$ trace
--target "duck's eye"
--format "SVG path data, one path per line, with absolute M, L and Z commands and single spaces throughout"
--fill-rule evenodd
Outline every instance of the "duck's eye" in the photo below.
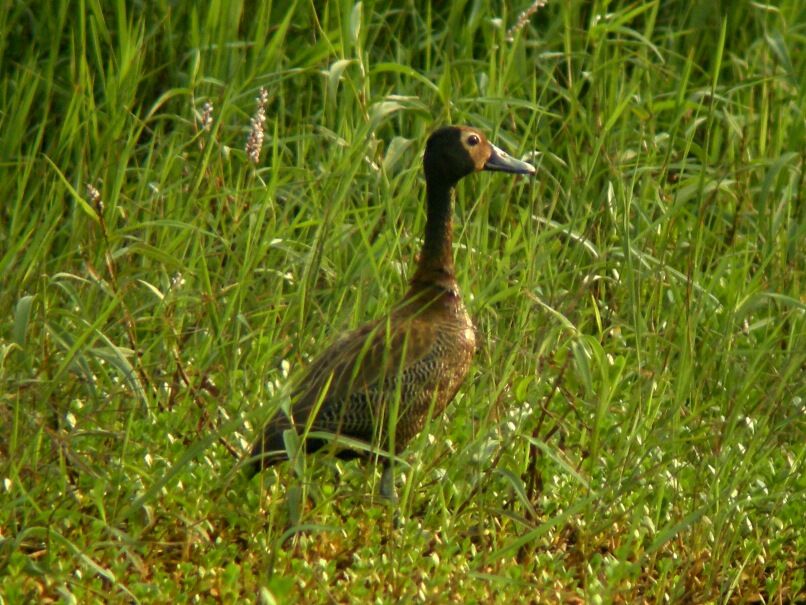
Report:
M 473 134 L 472 133 L 469 137 L 468 135 L 467 141 L 468 145 L 473 146 L 477 145 L 480 141 L 480 139 L 477 135 Z

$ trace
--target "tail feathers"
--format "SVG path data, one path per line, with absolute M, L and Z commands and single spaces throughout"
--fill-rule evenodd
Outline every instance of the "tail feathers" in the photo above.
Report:
M 248 466 L 248 475 L 250 478 L 259 472 L 275 464 L 288 459 L 283 436 L 284 428 L 268 426 L 253 447 L 250 457 L 251 459 Z
M 280 415 L 266 426 L 261 436 L 253 446 L 247 466 L 247 474 L 249 478 L 275 464 L 288 460 L 288 456 L 284 436 L 284 432 L 292 427 L 291 421 Z M 307 437 L 302 444 L 302 451 L 308 454 L 318 451 L 331 442 L 327 439 Z M 358 457 L 364 457 L 366 453 L 348 449 L 340 449 L 335 452 L 337 457 L 347 460 Z M 298 434 L 304 432 L 304 427 L 297 427 Z M 314 425 L 313 430 L 322 430 Z

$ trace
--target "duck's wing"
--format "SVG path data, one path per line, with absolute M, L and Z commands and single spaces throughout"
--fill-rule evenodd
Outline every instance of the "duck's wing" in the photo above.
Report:
M 429 362 L 437 344 L 437 332 L 429 322 L 416 318 L 397 320 L 393 316 L 363 326 L 339 339 L 312 362 L 295 389 L 292 411 L 294 424 L 303 429 L 308 423 L 315 430 L 323 430 L 373 442 L 377 430 L 385 430 L 386 417 L 388 403 L 398 397 L 404 406 L 409 384 L 416 380 L 421 384 L 428 384 Z M 309 423 L 312 414 L 315 420 Z
M 387 447 L 385 436 L 388 423 L 388 403 L 396 397 L 405 407 L 407 398 L 412 399 L 412 390 L 419 390 L 432 381 L 439 369 L 431 361 L 438 347 L 438 334 L 430 322 L 410 317 L 403 318 L 394 315 L 365 325 L 343 336 L 324 351 L 311 363 L 298 382 L 292 395 L 290 416 L 280 409 L 267 424 L 251 450 L 250 475 L 287 458 L 284 432 L 293 427 L 300 434 L 308 429 L 341 435 Z M 306 450 L 314 451 L 326 443 L 320 439 L 308 439 Z M 404 413 L 404 409 L 399 411 L 398 418 Z

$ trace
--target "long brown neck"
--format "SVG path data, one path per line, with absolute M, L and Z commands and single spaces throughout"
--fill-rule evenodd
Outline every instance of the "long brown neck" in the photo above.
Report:
M 426 190 L 427 206 L 427 218 L 424 243 L 421 252 L 416 271 L 411 280 L 412 286 L 432 284 L 450 288 L 455 284 L 455 278 L 452 248 L 452 218 L 454 193 L 452 185 L 427 180 Z

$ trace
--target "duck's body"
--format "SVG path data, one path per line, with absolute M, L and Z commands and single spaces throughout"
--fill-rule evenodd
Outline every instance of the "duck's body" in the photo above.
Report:
M 304 374 L 292 396 L 291 418 L 281 412 L 270 421 L 252 451 L 255 471 L 287 458 L 283 433 L 292 426 L 299 433 L 320 431 L 350 437 L 398 454 L 423 428 L 428 419 L 439 415 L 452 400 L 468 372 L 475 349 L 474 327 L 462 301 L 454 274 L 451 222 L 454 184 L 463 176 L 484 169 L 526 174 L 535 172 L 531 166 L 513 159 L 489 144 L 481 133 L 468 127 L 445 127 L 432 134 L 428 141 L 424 160 L 426 176 L 428 213 L 425 240 L 416 271 L 407 294 L 388 316 L 365 325 L 343 336 L 316 358 Z M 326 443 L 323 439 L 309 438 L 305 444 L 308 452 L 318 449 Z M 342 458 L 361 454 L 352 450 L 341 451 Z M 391 486 L 384 481 L 381 491 L 388 495 Z M 390 427 L 394 428 L 394 439 L 389 439 Z
M 398 453 L 421 431 L 428 417 L 440 414 L 453 397 L 468 371 L 475 349 L 475 336 L 472 323 L 457 292 L 444 291 L 439 288 L 412 288 L 403 302 L 391 314 L 344 335 L 312 362 L 293 394 L 293 422 L 284 414 L 278 414 L 266 428 L 263 443 L 256 445 L 253 456 L 265 452 L 264 466 L 287 458 L 282 433 L 293 426 L 301 434 L 310 423 L 310 432 L 322 431 L 357 439 Z M 395 423 L 394 444 L 388 440 L 389 406 L 394 397 L 399 401 Z M 325 445 L 325 440 L 309 438 L 306 447 L 308 453 Z M 354 451 L 345 449 L 340 455 L 350 457 Z M 310 414 L 318 409 L 313 421 Z

